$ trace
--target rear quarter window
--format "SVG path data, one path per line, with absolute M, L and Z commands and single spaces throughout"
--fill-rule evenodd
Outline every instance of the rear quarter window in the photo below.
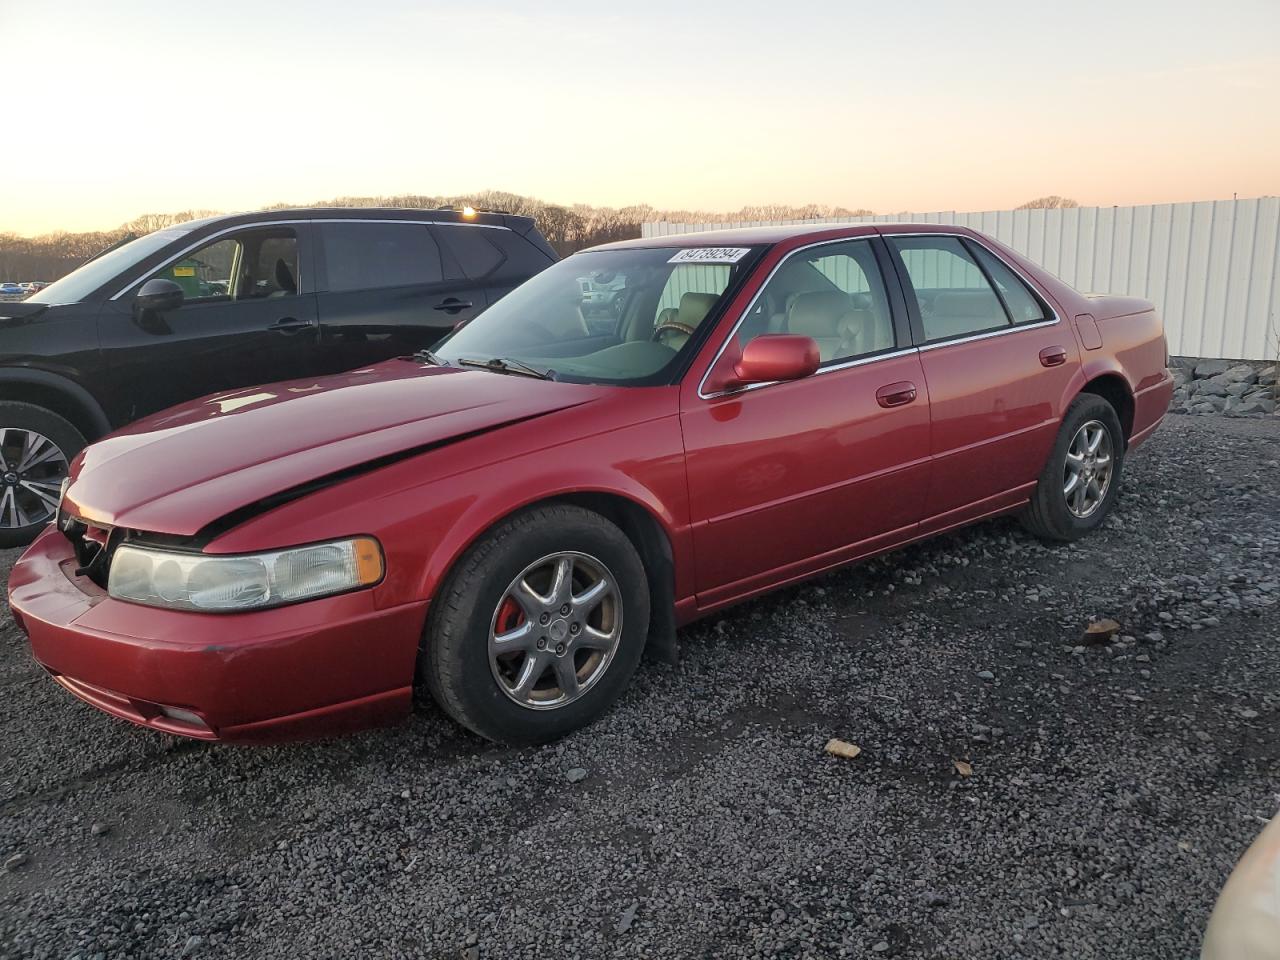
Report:
M 500 275 L 523 278 L 527 278 L 556 262 L 529 240 L 512 230 L 502 229 L 487 232 L 487 239 L 499 246 L 504 255 L 504 260 L 499 269 Z
M 1029 323 L 1048 319 L 1048 314 L 1041 300 L 1031 292 L 1023 281 L 1002 261 L 978 244 L 974 243 L 971 246 L 977 258 L 990 276 L 1008 308 L 1014 323 Z

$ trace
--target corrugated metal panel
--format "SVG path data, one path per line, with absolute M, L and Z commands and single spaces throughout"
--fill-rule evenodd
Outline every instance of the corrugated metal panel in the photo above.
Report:
M 1161 312 L 1173 355 L 1274 360 L 1280 352 L 1280 197 L 1256 199 L 1122 207 L 916 213 L 794 221 L 707 224 L 647 223 L 641 226 L 644 237 L 671 236 L 710 229 L 791 223 L 923 221 L 967 226 L 995 237 L 1082 291 L 1134 295 L 1152 300 Z

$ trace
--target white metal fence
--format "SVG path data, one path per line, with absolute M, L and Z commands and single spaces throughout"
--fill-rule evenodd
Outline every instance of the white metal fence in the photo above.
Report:
M 973 213 L 905 213 L 888 216 L 837 218 L 825 220 L 712 223 L 645 223 L 641 231 L 646 238 L 730 227 L 829 222 L 835 223 L 913 221 L 963 225 L 993 236 L 1082 291 L 1133 295 L 1152 300 L 1161 312 L 1173 355 L 1236 359 L 1275 359 L 1280 351 L 1280 196 L 1259 199 L 1197 202 L 1145 206 L 993 211 Z

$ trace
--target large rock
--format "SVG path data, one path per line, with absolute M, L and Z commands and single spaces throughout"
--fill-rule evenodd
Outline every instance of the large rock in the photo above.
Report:
M 1263 385 L 1274 386 L 1277 381 L 1277 368 L 1275 364 L 1261 368 L 1258 372 L 1258 383 Z
M 1224 397 L 1228 395 L 1227 391 L 1232 382 L 1226 379 L 1223 373 L 1198 381 L 1196 392 L 1197 396 L 1214 397 Z
M 1197 362 L 1194 368 L 1195 376 L 1199 379 L 1205 379 L 1217 376 L 1225 373 L 1234 366 L 1230 361 L 1213 359 L 1208 359 Z
M 1258 373 L 1252 364 L 1242 363 L 1232 366 L 1222 374 L 1229 380 L 1235 382 L 1251 384 L 1257 382 L 1258 377 Z
M 1247 381 L 1240 381 L 1227 384 L 1226 391 L 1229 396 L 1240 398 L 1254 390 L 1254 384 Z
M 1263 397 L 1249 397 L 1239 402 L 1232 412 L 1239 415 L 1273 414 L 1276 410 L 1276 401 Z

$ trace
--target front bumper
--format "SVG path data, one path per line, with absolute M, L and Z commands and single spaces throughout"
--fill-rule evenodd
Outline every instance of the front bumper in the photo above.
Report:
M 76 562 L 70 542 L 52 526 L 37 538 L 11 571 L 8 597 L 15 620 L 29 636 L 34 656 L 67 691 L 108 713 L 165 732 L 207 740 L 274 741 L 329 735 L 398 721 L 410 711 L 414 668 L 427 605 L 420 602 L 379 610 L 368 590 L 252 613 L 212 614 L 161 609 L 115 600 L 86 578 L 75 576 Z

